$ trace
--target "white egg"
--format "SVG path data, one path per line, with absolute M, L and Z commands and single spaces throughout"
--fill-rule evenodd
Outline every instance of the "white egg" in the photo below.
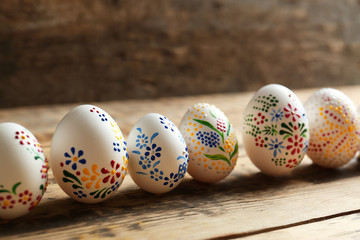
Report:
M 274 176 L 287 174 L 300 164 L 307 151 L 309 135 L 309 126 L 303 105 L 294 93 L 286 87 L 276 84 L 271 84 L 261 88 L 252 98 L 245 109 L 243 123 L 242 134 L 244 147 L 249 157 L 256 167 L 257 167 L 265 174 Z
M 323 167 L 334 168 L 340 167 L 348 162 L 354 157 L 359 147 L 359 133 L 360 127 L 358 122 L 356 109 L 352 101 L 343 93 L 335 89 L 328 88 L 324 88 L 317 91 L 312 95 L 310 97 L 305 104 L 305 107 L 309 121 L 310 127 L 310 134 L 309 148 L 307 153 L 314 163 Z
M 137 185 L 144 190 L 155 194 L 159 194 L 167 192 L 178 186 L 185 175 L 187 170 L 188 160 L 188 151 L 184 140 L 180 132 L 174 124 L 167 117 L 154 113 L 150 113 L 141 118 L 133 127 L 130 132 L 128 139 L 129 157 L 129 171 L 132 178 Z
M 56 128 L 52 141 L 50 163 L 56 180 L 60 187 L 72 198 L 78 201 L 88 203 L 94 203 L 102 201 L 113 195 L 118 189 L 126 175 L 128 158 L 126 143 L 120 129 L 111 116 L 101 109 L 92 105 L 81 105 L 71 110 L 61 121 Z
M 40 201 L 46 189 L 48 165 L 47 160 L 40 144 L 30 131 L 20 125 L 13 123 L 8 122 L 0 124 L 0 212 L 0 218 L 11 219 L 24 215 L 33 209 Z
M 185 139 L 189 152 L 190 163 L 189 161 L 188 173 L 195 179 L 202 182 L 210 183 L 219 181 L 229 175 L 234 168 L 236 164 L 238 153 L 238 143 L 235 131 L 228 119 L 223 112 L 213 105 L 206 103 L 198 103 L 188 109 L 188 110 L 183 117 L 180 124 L 180 130 Z

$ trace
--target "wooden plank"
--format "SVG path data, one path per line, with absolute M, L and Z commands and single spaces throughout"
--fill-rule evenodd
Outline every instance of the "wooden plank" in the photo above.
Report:
M 245 240 L 256 240 L 260 239 L 275 240 L 300 239 L 342 239 L 358 239 L 360 235 L 360 210 L 356 213 L 350 214 L 345 216 L 331 217 L 330 219 L 318 220 L 314 222 L 297 226 L 286 228 L 279 230 L 270 231 L 265 233 L 257 234 L 242 238 Z M 228 236 L 226 237 L 234 239 L 242 236 Z
M 130 239 L 186 239 L 227 238 L 231 236 L 244 236 L 249 233 L 260 233 L 267 229 L 290 226 L 316 219 L 360 209 L 359 164 L 356 160 L 338 170 L 327 170 L 312 165 L 310 160 L 306 158 L 300 167 L 288 176 L 275 178 L 264 176 L 255 168 L 245 154 L 239 134 L 240 146 L 240 156 L 234 172 L 227 178 L 215 184 L 201 184 L 186 176 L 183 183 L 173 191 L 160 196 L 147 193 L 139 189 L 128 175 L 117 195 L 105 202 L 93 205 L 82 204 L 68 198 L 57 185 L 50 171 L 50 183 L 42 201 L 30 214 L 14 221 L 0 220 L 0 238 L 7 239 L 48 239 L 54 236 L 60 239 L 105 238 Z M 243 110 L 252 93 L 244 94 L 228 94 L 178 98 L 167 98 L 145 102 L 139 100 L 96 104 L 109 112 L 118 121 L 126 137 L 136 119 L 149 112 L 158 112 L 168 116 L 178 124 L 187 107 L 199 101 L 210 102 L 220 107 L 238 129 Z M 25 125 L 41 139 L 48 156 L 52 133 L 61 117 L 75 105 L 66 105 L 0 110 L 0 121 L 14 121 Z M 355 100 L 360 102 L 359 86 L 341 89 Z M 301 99 L 306 99 L 314 90 L 295 91 Z M 336 235 L 337 229 L 332 228 L 328 230 Z

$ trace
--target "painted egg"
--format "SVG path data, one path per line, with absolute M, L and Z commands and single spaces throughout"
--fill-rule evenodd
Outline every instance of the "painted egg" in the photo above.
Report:
M 188 173 L 195 179 L 202 182 L 210 183 L 219 181 L 229 175 L 234 168 L 236 164 L 238 153 L 238 143 L 235 131 L 225 114 L 215 106 L 207 103 L 198 103 L 188 109 L 188 110 L 183 117 L 180 124 L 180 131 L 184 137 L 189 150 L 189 160 Z
M 337 90 L 329 88 L 324 88 L 317 91 L 306 101 L 305 106 L 310 125 L 310 137 L 308 155 L 314 163 L 322 167 L 335 168 L 342 166 L 354 158 L 356 153 L 359 148 L 359 124 L 358 124 L 356 108 L 351 100 L 344 94 Z
M 120 129 L 117 124 L 111 116 L 101 109 L 92 105 L 80 105 L 65 115 L 56 128 L 52 141 L 50 163 L 56 180 L 60 187 L 72 198 L 78 201 L 86 203 L 94 203 L 102 201 L 113 195 L 118 189 L 126 175 L 128 158 L 126 143 Z
M 243 123 L 242 134 L 244 147 L 249 157 L 256 167 L 260 169 L 265 174 L 274 176 L 287 174 L 300 164 L 307 151 L 309 136 L 309 126 L 303 105 L 295 94 L 289 89 L 281 85 L 275 84 L 271 84 L 261 88 L 252 98 L 245 109 Z
M 178 128 L 166 117 L 155 113 L 150 113 L 141 118 L 133 127 L 130 132 L 128 139 L 128 145 L 130 158 L 129 161 L 129 171 L 132 178 L 137 185 L 144 190 L 156 194 L 161 194 L 170 191 L 180 184 L 186 173 L 188 164 L 188 153 L 186 144 Z
M 0 218 L 11 219 L 19 217 L 26 214 L 38 205 L 46 189 L 47 183 L 47 179 L 48 163 L 40 144 L 30 131 L 20 125 L 13 123 L 7 122 L 0 124 L 0 212 Z

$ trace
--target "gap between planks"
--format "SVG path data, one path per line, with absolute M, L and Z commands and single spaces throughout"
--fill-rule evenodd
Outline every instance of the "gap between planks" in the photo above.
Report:
M 317 222 L 324 221 L 340 217 L 347 216 L 360 213 L 360 209 L 356 209 L 358 210 L 355 210 L 339 213 L 321 217 L 314 218 L 294 223 L 277 226 L 266 228 L 259 230 L 252 231 L 241 233 L 236 234 L 232 234 L 224 236 L 209 238 L 206 240 L 228 240 L 235 239 L 252 236 L 260 234 L 267 233 L 275 231 L 280 230 L 291 228 L 308 224 L 312 224 Z

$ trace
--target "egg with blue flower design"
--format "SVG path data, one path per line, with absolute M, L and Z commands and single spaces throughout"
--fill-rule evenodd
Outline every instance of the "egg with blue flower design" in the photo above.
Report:
M 126 142 L 119 127 L 112 117 L 102 109 L 92 105 L 82 105 L 73 109 L 65 115 L 56 128 L 52 141 L 50 162 L 56 181 L 66 194 L 78 201 L 86 203 L 96 203 L 107 199 L 113 195 L 117 191 L 126 175 L 128 159 L 127 146 Z
M 309 125 L 305 110 L 301 102 L 291 90 L 281 85 L 275 84 L 270 84 L 257 91 L 249 102 L 244 112 L 242 127 L 243 144 L 247 154 L 256 167 L 260 169 L 265 174 L 274 176 L 283 175 L 289 173 L 300 164 L 307 151 L 309 143 Z
M 132 178 L 137 185 L 144 190 L 156 194 L 160 194 L 168 192 L 178 186 L 186 174 L 188 162 L 188 153 L 186 144 L 178 128 L 173 124 L 171 120 L 164 116 L 156 113 L 150 113 L 141 118 L 133 127 L 130 132 L 128 139 L 129 159 L 129 172 Z
M 238 143 L 235 131 L 230 122 L 223 112 L 215 106 L 207 103 L 198 103 L 188 109 L 181 121 L 180 126 L 180 130 L 184 137 L 189 149 L 190 160 L 188 169 L 188 173 L 195 179 L 202 182 L 209 183 L 220 181 L 229 175 L 233 170 L 237 162 L 238 150 Z

